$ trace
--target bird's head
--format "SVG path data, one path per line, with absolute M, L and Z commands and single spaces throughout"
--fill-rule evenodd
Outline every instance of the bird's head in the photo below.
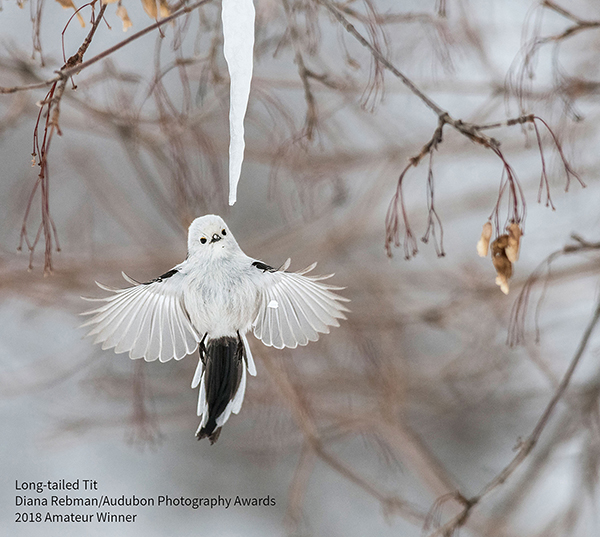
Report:
M 237 243 L 223 219 L 219 216 L 215 215 L 206 215 L 195 219 L 189 227 L 188 236 L 188 254 L 214 257 L 220 257 L 234 251 L 238 251 L 239 247 Z

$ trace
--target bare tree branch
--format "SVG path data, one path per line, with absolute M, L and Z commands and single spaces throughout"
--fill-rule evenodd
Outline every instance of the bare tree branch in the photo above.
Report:
M 503 484 L 524 461 L 536 445 L 544 429 L 548 423 L 558 403 L 566 391 L 574 373 L 587 347 L 590 338 L 600 319 L 600 301 L 598 301 L 594 312 L 584 332 L 573 357 L 553 396 L 544 410 L 530 435 L 520 445 L 518 452 L 508 464 L 473 497 L 468 498 L 465 506 L 462 512 L 436 530 L 429 534 L 429 537 L 433 537 L 451 535 L 468 520 L 471 513 L 491 491 Z
M 9 87 L 0 87 L 0 94 L 11 93 L 30 90 L 48 86 L 79 73 L 83 70 L 114 53 L 130 43 L 147 34 L 157 29 L 181 16 L 194 10 L 201 6 L 212 2 L 212 0 L 201 0 L 197 2 L 184 7 L 169 16 L 154 23 L 123 40 L 86 61 L 72 65 L 66 64 L 58 71 L 56 76 L 43 82 L 29 85 Z M 102 4 L 105 9 L 106 4 Z

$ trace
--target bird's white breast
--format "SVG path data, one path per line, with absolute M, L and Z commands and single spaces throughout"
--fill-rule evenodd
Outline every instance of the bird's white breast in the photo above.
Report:
M 242 256 L 228 257 L 198 261 L 190 259 L 184 286 L 184 302 L 192 322 L 202 337 L 206 332 L 211 339 L 227 336 L 235 336 L 238 331 L 245 334 L 256 316 L 258 304 L 258 291 L 253 281 L 251 260 L 242 254 Z

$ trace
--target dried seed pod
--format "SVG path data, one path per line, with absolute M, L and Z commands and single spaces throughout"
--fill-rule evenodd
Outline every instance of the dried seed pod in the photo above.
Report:
M 489 221 L 484 224 L 482 231 L 481 236 L 477 244 L 477 252 L 480 257 L 486 257 L 488 253 L 490 240 L 492 235 L 492 225 Z
M 508 234 L 503 234 L 505 235 L 500 235 L 497 239 L 492 242 L 491 246 L 492 254 L 492 258 L 502 254 L 505 255 L 504 251 L 508 245 Z
M 503 250 L 500 254 L 493 256 L 493 264 L 498 274 L 505 276 L 507 280 L 512 277 L 512 264 L 504 252 Z
M 77 9 L 73 2 L 73 0 L 57 0 L 57 1 L 64 9 L 68 9 L 70 8 L 74 9 L 79 22 L 82 28 L 85 27 L 85 22 L 81 14 Z
M 512 275 L 512 264 L 510 260 L 507 256 L 506 251 L 509 245 L 509 236 L 505 234 L 498 237 L 491 245 L 492 255 L 492 261 L 497 273 L 496 284 L 499 285 L 503 293 L 508 294 L 509 288 L 508 281 Z
M 121 5 L 120 4 L 117 8 L 116 13 L 118 17 L 122 20 L 123 27 L 123 31 L 127 31 L 128 27 L 132 27 L 132 23 L 128 15 L 128 13 L 125 7 Z
M 155 19 L 156 19 L 158 15 L 158 11 L 156 3 L 156 0 L 142 0 L 142 4 L 144 11 L 148 14 L 150 18 Z
M 506 295 L 508 295 L 509 290 L 509 286 L 508 281 L 504 276 L 497 276 L 496 279 L 496 284 L 500 286 L 501 291 Z
M 165 18 L 171 14 L 171 13 L 167 0 L 159 0 L 159 8 L 160 16 L 164 18 Z
M 508 245 L 505 251 L 506 255 L 510 261 L 514 263 L 518 260 L 519 255 L 520 243 L 520 239 L 522 235 L 522 231 L 517 223 L 511 223 L 507 229 L 509 233 L 508 236 Z

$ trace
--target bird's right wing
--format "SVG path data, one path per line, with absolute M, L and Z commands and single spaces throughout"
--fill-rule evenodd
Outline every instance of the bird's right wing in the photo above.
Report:
M 182 293 L 182 276 L 176 268 L 149 283 L 140 283 L 133 280 L 123 273 L 123 277 L 134 286 L 123 289 L 115 289 L 96 282 L 99 287 L 114 294 L 104 298 L 84 298 L 88 300 L 106 303 L 96 309 L 81 314 L 94 316 L 81 326 L 94 326 L 87 336 L 96 336 L 94 343 L 102 343 L 102 349 L 115 348 L 115 353 L 129 352 L 130 359 L 143 358 L 147 361 L 159 360 L 165 362 L 173 358 L 179 360 L 197 349 L 200 338 L 192 324 L 184 305 Z
M 292 348 L 305 345 L 310 341 L 316 341 L 321 333 L 329 333 L 329 326 L 339 326 L 338 319 L 345 319 L 344 312 L 350 311 L 343 304 L 349 300 L 333 292 L 344 288 L 321 283 L 333 275 L 321 276 L 306 276 L 315 267 L 316 263 L 299 272 L 286 272 L 290 259 L 278 271 L 258 260 L 252 264 L 261 272 L 257 277 L 259 288 L 259 306 L 257 315 L 253 323 L 254 335 L 266 345 L 280 349 L 284 347 Z

